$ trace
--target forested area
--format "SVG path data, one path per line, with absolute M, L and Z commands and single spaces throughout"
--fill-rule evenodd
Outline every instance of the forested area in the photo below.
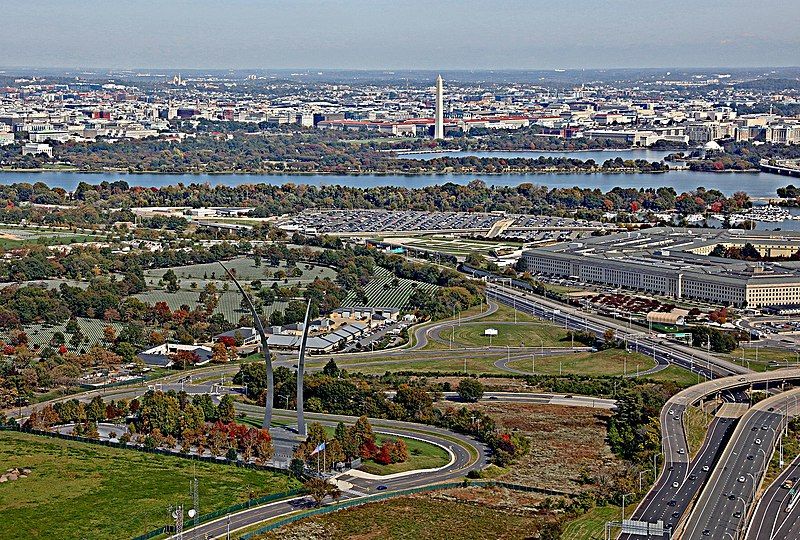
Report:
M 288 183 L 283 185 L 249 184 L 234 186 L 211 186 L 204 184 L 177 185 L 161 188 L 130 187 L 125 181 L 92 185 L 81 182 L 71 199 L 61 190 L 48 188 L 44 183 L 0 185 L 0 201 L 6 200 L 6 207 L 0 207 L 0 223 L 18 223 L 22 220 L 51 225 L 95 226 L 122 221 L 134 221 L 129 208 L 144 206 L 238 206 L 253 207 L 252 217 L 264 217 L 301 212 L 308 209 L 368 209 L 478 212 L 507 212 L 517 214 L 565 215 L 576 210 L 581 217 L 596 218 L 608 211 L 664 211 L 674 209 L 690 212 L 701 211 L 708 205 L 712 211 L 729 211 L 745 208 L 751 204 L 746 193 L 738 192 L 727 198 L 720 190 L 700 188 L 679 194 L 671 187 L 649 188 L 626 188 L 616 187 L 606 191 L 587 187 L 554 188 L 527 182 L 514 186 L 494 186 L 480 180 L 474 180 L 465 185 L 449 183 L 421 188 L 410 188 L 399 186 L 380 186 L 364 188 L 328 185 L 316 186 Z M 46 209 L 19 204 L 54 200 L 61 204 L 72 204 L 75 208 Z M 157 224 L 168 229 L 179 230 L 184 226 L 180 220 L 164 221 Z M 102 210 L 105 208 L 122 208 L 122 210 Z

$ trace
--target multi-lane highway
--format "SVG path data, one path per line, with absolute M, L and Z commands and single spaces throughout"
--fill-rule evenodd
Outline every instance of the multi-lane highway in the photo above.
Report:
M 737 423 L 735 418 L 716 418 L 711 422 L 706 439 L 696 455 L 690 463 L 684 422 L 687 408 L 709 398 L 714 398 L 729 402 L 748 403 L 750 398 L 746 390 L 752 387 L 781 389 L 784 382 L 800 382 L 800 369 L 787 369 L 764 373 L 755 373 L 712 380 L 685 389 L 669 399 L 661 411 L 660 420 L 662 431 L 663 469 L 658 481 L 642 501 L 632 515 L 632 519 L 654 523 L 659 520 L 675 529 L 686 519 L 687 512 L 715 469 Z M 624 539 L 643 538 L 640 536 L 622 535 Z
M 673 364 L 683 367 L 708 379 L 732 375 L 749 373 L 748 369 L 737 364 L 667 339 L 655 337 L 626 325 L 547 299 L 526 293 L 519 290 L 489 283 L 487 289 L 488 298 L 513 306 L 519 310 L 563 326 L 568 330 L 592 332 L 601 339 L 608 329 L 615 331 L 616 338 L 627 341 L 628 348 L 649 356 L 658 364 Z
M 744 529 L 760 484 L 787 417 L 797 414 L 800 395 L 800 389 L 794 389 L 769 397 L 755 405 L 742 417 L 732 436 L 686 522 L 681 538 L 695 540 L 706 538 L 733 539 L 740 538 Z
M 800 538 L 800 484 L 800 458 L 796 458 L 776 479 L 764 492 L 760 499 L 754 512 L 745 539 L 750 540 L 775 540 L 796 539 Z

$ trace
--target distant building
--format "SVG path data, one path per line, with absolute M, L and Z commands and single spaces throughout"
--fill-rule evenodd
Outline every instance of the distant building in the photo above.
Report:
M 219 341 L 223 338 L 231 338 L 240 343 L 241 346 L 246 346 L 258 344 L 260 340 L 260 336 L 254 327 L 242 327 L 213 336 L 214 341 Z
M 22 148 L 22 155 L 35 155 L 44 154 L 51 158 L 53 157 L 53 151 L 52 147 L 48 144 L 44 143 L 26 143 Z
M 194 352 L 199 358 L 198 362 L 194 365 L 203 365 L 209 363 L 212 357 L 212 351 L 210 347 L 199 345 L 193 345 L 165 343 L 137 353 L 137 358 L 149 366 L 165 367 L 169 367 L 173 365 L 172 355 L 182 351 Z

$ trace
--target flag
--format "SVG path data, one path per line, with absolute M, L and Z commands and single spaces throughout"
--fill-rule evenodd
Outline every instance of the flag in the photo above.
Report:
M 317 446 L 311 453 L 310 455 L 313 455 L 325 450 L 326 446 L 326 444 L 327 443 L 323 442 Z

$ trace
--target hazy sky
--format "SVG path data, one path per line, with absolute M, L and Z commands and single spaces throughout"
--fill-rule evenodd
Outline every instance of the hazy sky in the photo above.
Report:
M 797 66 L 800 62 L 800 2 L 796 0 L 461 0 L 191 0 L 112 0 L 91 2 L 75 0 L 0 0 L 0 65 L 44 67 L 255 68 L 471 69 L 736 66 Z

